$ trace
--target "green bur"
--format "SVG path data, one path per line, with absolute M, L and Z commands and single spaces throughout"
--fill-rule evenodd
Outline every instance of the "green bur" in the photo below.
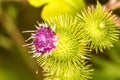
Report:
M 49 19 L 48 22 L 51 25 L 55 25 L 56 27 L 55 32 L 57 37 L 57 43 L 56 48 L 52 51 L 51 55 L 48 55 L 45 59 L 44 55 L 42 55 L 38 57 L 37 58 L 38 63 L 43 67 L 43 72 L 45 72 L 45 80 L 86 80 L 90 78 L 91 72 L 92 70 L 88 67 L 90 67 L 90 65 L 86 65 L 86 61 L 84 60 L 90 59 L 86 56 L 88 56 L 87 51 L 88 53 L 87 47 L 88 46 L 86 46 L 88 42 L 85 37 L 83 33 L 82 35 L 82 31 L 79 26 L 76 25 L 74 18 L 71 17 L 66 15 L 59 15 L 61 16 L 54 17 Z
M 88 45 L 89 45 L 90 49 L 95 49 L 96 52 L 101 51 L 102 53 L 104 49 L 113 47 L 113 43 L 114 43 L 118 40 L 119 36 L 119 31 L 117 25 L 116 26 L 115 21 L 116 17 L 109 12 L 98 3 L 100 2 L 97 2 L 97 4 L 96 8 L 90 7 L 82 12 L 80 15 L 78 15 L 77 19 L 78 23 L 82 30 L 83 29 L 84 31 L 84 35 L 85 33 L 88 37 L 88 38 L 90 41 Z

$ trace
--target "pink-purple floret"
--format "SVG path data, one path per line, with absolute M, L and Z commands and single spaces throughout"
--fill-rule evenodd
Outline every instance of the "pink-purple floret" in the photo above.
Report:
M 33 42 L 35 46 L 35 49 L 36 53 L 44 53 L 49 52 L 55 48 L 56 39 L 55 38 L 56 35 L 54 31 L 49 28 L 51 27 L 42 26 L 41 28 L 36 30 L 36 33 L 35 33 Z

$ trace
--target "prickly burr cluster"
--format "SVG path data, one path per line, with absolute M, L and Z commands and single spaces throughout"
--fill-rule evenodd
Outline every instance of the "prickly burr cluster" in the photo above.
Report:
M 27 46 L 30 48 L 31 48 L 31 52 L 33 53 L 33 57 L 37 60 L 38 64 L 43 68 L 44 76 L 45 77 L 44 80 L 87 80 L 91 79 L 91 75 L 93 70 L 91 69 L 91 65 L 86 62 L 90 60 L 90 51 L 94 49 L 97 52 L 101 51 L 102 53 L 104 49 L 108 48 L 113 47 L 113 43 L 117 41 L 119 36 L 119 31 L 114 21 L 116 19 L 115 18 L 111 13 L 106 11 L 98 2 L 96 8 L 90 8 L 90 7 L 82 12 L 83 13 L 79 14 L 75 17 L 65 14 L 53 17 L 49 18 L 51 19 L 46 20 L 46 23 L 45 23 L 40 24 L 39 22 L 37 27 L 36 25 L 36 30 L 23 31 L 26 32 L 31 32 L 31 37 L 26 40 L 26 42 L 32 39 L 32 42 L 29 44 L 24 45 Z

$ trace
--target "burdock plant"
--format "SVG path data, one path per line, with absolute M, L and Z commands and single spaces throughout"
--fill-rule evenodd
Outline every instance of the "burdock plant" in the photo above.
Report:
M 82 13 L 75 17 L 73 17 L 67 14 L 62 14 L 58 16 L 52 17 L 48 19 L 43 23 L 38 23 L 38 26 L 36 26 L 36 30 L 28 31 L 24 31 L 27 32 L 31 32 L 31 36 L 27 41 L 31 39 L 32 39 L 32 42 L 29 44 L 24 45 L 27 46 L 30 48 L 31 48 L 31 52 L 33 53 L 33 57 L 37 60 L 38 64 L 43 68 L 44 78 L 46 80 L 86 80 L 91 79 L 92 70 L 90 66 L 92 66 L 87 63 L 88 60 L 90 60 L 90 51 L 93 49 L 95 49 L 97 53 L 99 51 L 97 50 L 104 51 L 102 50 L 108 48 L 112 47 L 114 42 L 117 41 L 118 37 L 118 32 L 117 27 L 114 22 L 114 16 L 112 16 L 110 12 L 105 11 L 105 9 L 98 3 L 96 8 L 89 8 L 83 11 Z
M 90 7 L 87 8 L 89 9 L 85 9 L 81 14 L 79 14 L 77 18 L 78 22 L 78 23 L 83 30 L 84 30 L 84 34 L 86 34 L 87 35 L 89 40 L 90 40 L 89 44 L 88 44 L 91 49 L 95 49 L 96 52 L 100 51 L 103 52 L 103 48 L 104 49 L 108 48 L 113 47 L 113 43 L 118 40 L 118 35 L 119 31 L 117 25 L 115 24 L 115 20 L 116 18 L 114 14 L 113 16 L 111 11 L 107 11 L 107 9 L 106 8 L 101 6 L 99 2 L 97 2 L 97 4 L 96 8 Z

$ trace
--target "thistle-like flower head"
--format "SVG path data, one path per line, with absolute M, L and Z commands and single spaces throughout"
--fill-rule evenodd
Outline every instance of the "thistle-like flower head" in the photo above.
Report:
M 86 40 L 86 36 L 81 32 L 83 32 L 80 27 L 76 25 L 76 21 L 75 21 L 74 17 L 70 16 L 66 14 L 62 15 L 56 16 L 55 17 L 51 17 L 51 18 L 47 20 L 47 23 L 52 26 L 55 25 L 56 27 L 55 31 L 57 38 L 57 44 L 56 48 L 52 51 L 52 55 L 51 55 L 46 58 L 45 59 L 42 55 L 37 58 L 38 63 L 42 66 L 45 72 L 48 72 L 45 74 L 46 78 L 44 79 L 49 80 L 49 79 L 51 80 L 55 79 L 64 80 L 85 80 L 89 78 L 90 78 L 91 72 L 91 68 L 90 70 L 88 64 L 87 66 L 85 60 L 89 58 L 88 57 L 87 51 L 88 53 L 87 46 L 88 40 Z
M 116 25 L 115 22 L 116 17 L 111 14 L 111 12 L 108 12 L 105 8 L 101 6 L 99 2 L 98 1 L 96 8 L 91 7 L 87 7 L 89 8 L 85 10 L 80 14 L 79 13 L 77 20 L 80 27 L 84 30 L 84 35 L 85 33 L 88 37 L 90 41 L 89 45 L 91 49 L 95 49 L 96 51 L 97 53 L 98 51 L 98 50 L 102 52 L 103 50 L 104 49 L 112 47 L 114 42 L 118 40 L 118 36 L 119 30 L 118 30 Z
M 38 63 L 43 69 L 46 74 L 45 73 L 46 80 L 51 80 L 55 79 L 64 80 L 85 80 L 91 78 L 90 76 L 91 74 L 91 69 L 89 69 L 89 65 L 86 65 L 86 59 L 90 59 L 88 57 L 87 51 L 88 53 L 87 46 L 88 40 L 87 40 L 85 35 L 83 34 L 83 30 L 81 30 L 81 27 L 77 26 L 76 23 L 75 19 L 73 17 L 66 14 L 67 15 L 62 15 L 54 17 L 51 18 L 46 21 L 48 23 L 46 24 L 37 24 L 40 25 L 35 27 L 38 29 L 31 31 L 25 31 L 28 32 L 32 32 L 32 33 L 31 37 L 27 40 L 25 41 L 32 39 L 32 43 L 30 44 L 26 44 L 26 46 L 30 47 L 34 56 L 38 62 Z M 54 24 L 57 27 L 55 28 L 54 29 Z M 50 26 L 46 25 L 49 24 Z
M 56 36 L 55 32 L 51 29 L 49 29 L 51 28 L 46 25 L 42 25 L 41 25 L 39 30 L 38 28 L 35 32 L 34 39 L 33 41 L 36 52 L 36 53 L 40 53 L 44 54 L 44 53 L 52 51 L 56 46 L 55 47 L 56 41 L 56 37 L 54 36 Z M 39 23 L 39 25 L 40 25 L 40 24 Z
M 37 29 L 33 31 L 26 31 L 29 32 L 35 32 L 33 33 L 32 34 L 31 36 L 27 41 L 31 39 L 32 38 L 33 39 L 32 44 L 28 45 L 30 44 L 26 45 L 28 46 L 32 49 L 32 53 L 34 53 L 34 55 L 32 56 L 37 57 L 41 55 L 49 55 L 52 51 L 55 47 L 56 49 L 56 44 L 57 40 L 56 35 L 53 29 L 50 28 L 47 24 L 43 23 L 42 24 L 38 23 L 38 26 L 36 26 Z

